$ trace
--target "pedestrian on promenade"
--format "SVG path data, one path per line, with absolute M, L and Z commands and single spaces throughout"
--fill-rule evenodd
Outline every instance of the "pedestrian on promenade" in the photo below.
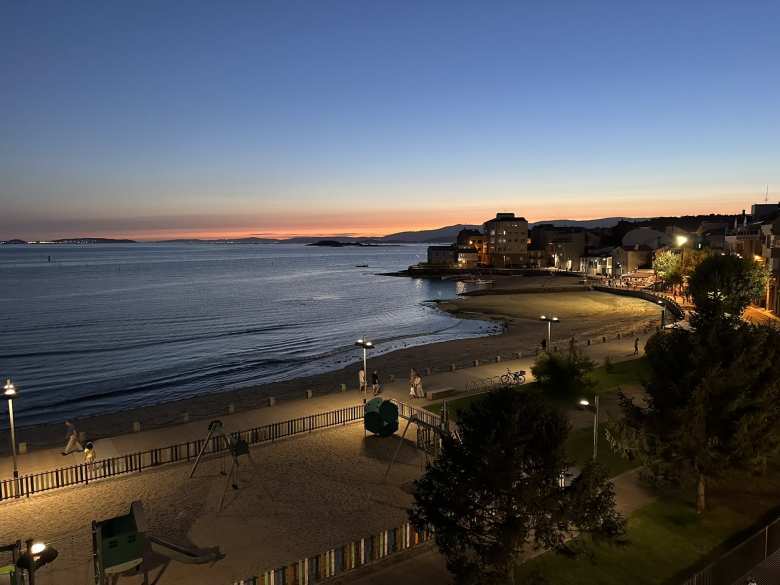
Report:
M 372 374 L 372 385 L 373 395 L 377 395 L 381 393 L 381 388 L 379 376 L 377 370 L 374 370 Z
M 545 338 L 544 337 L 541 341 L 541 348 L 543 352 L 547 350 L 547 339 Z
M 358 376 L 359 378 L 359 390 L 362 395 L 364 403 L 365 399 L 367 390 L 367 386 L 366 373 L 363 368 L 360 368 Z
M 418 374 L 416 374 L 414 382 L 414 389 L 415 393 L 418 398 L 425 398 L 423 388 L 422 377 Z
M 639 353 L 639 338 L 637 337 L 634 342 L 634 355 L 638 355 Z
M 409 381 L 409 389 L 410 387 L 409 393 L 410 399 L 416 398 L 415 382 L 417 375 L 415 368 L 411 368 L 410 372 Z
M 85 450 L 79 441 L 78 432 L 74 424 L 69 420 L 65 420 L 66 432 L 66 438 L 67 442 L 65 448 L 62 452 L 63 456 L 67 455 L 74 451 L 74 450 L 82 452 Z

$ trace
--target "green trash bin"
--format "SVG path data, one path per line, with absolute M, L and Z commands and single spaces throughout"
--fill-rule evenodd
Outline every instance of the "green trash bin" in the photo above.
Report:
M 398 417 L 398 409 L 396 405 L 390 401 L 383 400 L 382 398 L 375 398 L 365 403 L 364 416 L 364 426 L 367 431 L 380 436 L 384 437 L 393 435 L 397 431 L 399 426 Z

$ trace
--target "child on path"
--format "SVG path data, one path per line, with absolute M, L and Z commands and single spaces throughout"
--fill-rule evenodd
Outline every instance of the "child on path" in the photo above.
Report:
M 378 372 L 377 370 L 374 370 L 372 374 L 372 383 L 373 395 L 377 395 L 381 393 L 381 387 Z

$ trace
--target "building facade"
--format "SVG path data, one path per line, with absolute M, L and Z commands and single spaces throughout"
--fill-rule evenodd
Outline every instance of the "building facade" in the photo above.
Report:
M 483 224 L 485 257 L 490 266 L 502 268 L 515 267 L 526 267 L 528 260 L 528 223 L 524 217 L 517 217 L 512 213 L 498 213 L 495 218 L 487 221 Z

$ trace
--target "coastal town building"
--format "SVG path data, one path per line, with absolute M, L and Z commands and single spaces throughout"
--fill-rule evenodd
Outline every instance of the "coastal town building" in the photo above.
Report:
M 638 244 L 631 246 L 620 246 L 614 249 L 612 253 L 613 259 L 613 274 L 618 275 L 625 275 L 636 272 L 639 269 L 646 269 L 651 268 L 653 253 L 653 248 Z
M 460 231 L 456 240 L 456 245 L 460 248 L 472 248 L 476 251 L 477 257 L 476 263 L 479 264 L 488 265 L 489 263 L 485 244 L 486 238 L 484 234 L 477 230 L 468 228 Z
M 582 227 L 558 227 L 551 224 L 540 224 L 531 229 L 531 248 L 534 254 L 529 253 L 529 265 L 539 268 L 553 267 L 561 270 L 574 271 L 579 269 L 580 261 L 588 246 L 590 233 Z
M 770 277 L 767 287 L 765 304 L 766 308 L 776 314 L 780 314 L 780 210 L 765 218 L 761 225 L 761 255 L 762 261 L 766 263 L 770 273 Z
M 427 263 L 432 266 L 456 268 L 476 268 L 479 264 L 479 254 L 476 248 L 472 246 L 460 246 L 455 243 L 450 245 L 443 245 L 429 246 L 427 250 Z
M 512 267 L 526 267 L 528 259 L 528 221 L 522 217 L 516 217 L 514 213 L 497 213 L 496 218 L 486 221 L 483 225 L 483 230 L 485 237 L 485 256 L 489 265 L 493 267 L 505 268 Z

